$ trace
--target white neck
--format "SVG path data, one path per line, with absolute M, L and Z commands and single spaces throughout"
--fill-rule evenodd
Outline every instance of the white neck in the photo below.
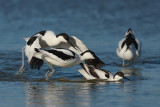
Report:
M 60 36 L 55 38 L 57 39 L 57 43 L 66 42 L 68 42 L 63 38 L 65 37 Z
M 122 77 L 121 77 L 117 75 L 113 77 L 113 81 L 118 81 L 122 79 Z

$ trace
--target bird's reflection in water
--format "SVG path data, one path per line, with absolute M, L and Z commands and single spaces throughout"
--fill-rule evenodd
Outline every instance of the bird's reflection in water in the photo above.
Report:
M 62 82 L 58 81 L 60 82 L 33 82 L 28 83 L 28 85 L 26 89 L 26 100 L 27 98 L 26 105 L 29 106 L 68 106 L 75 106 L 79 105 L 84 106 L 91 106 L 93 98 L 95 98 L 95 94 L 92 93 L 102 93 L 103 95 L 104 91 L 106 94 L 106 85 L 109 84 L 110 84 L 110 82 L 102 81 L 93 80 L 95 81 L 88 81 L 82 80 L 80 81 Z M 120 83 L 114 83 L 116 84 L 120 84 L 123 82 L 118 82 Z
M 139 68 L 132 67 L 130 68 L 125 67 L 119 70 L 119 71 L 123 72 L 125 76 L 129 76 L 138 77 L 142 77 L 141 69 Z

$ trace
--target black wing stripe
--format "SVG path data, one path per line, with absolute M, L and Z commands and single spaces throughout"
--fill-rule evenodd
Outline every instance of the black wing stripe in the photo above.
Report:
M 46 31 L 41 31 L 37 33 L 40 34 L 43 36 L 45 35 Z
M 43 36 L 45 35 L 46 31 L 41 31 L 37 33 L 29 39 L 27 43 L 27 45 L 30 45 L 31 46 L 36 39 L 38 37 L 36 36 L 35 35 L 40 34 Z
M 38 34 L 42 35 L 43 37 L 45 35 L 46 31 L 41 31 L 37 33 L 34 35 L 34 36 Z
M 134 39 L 134 42 L 133 42 L 135 46 L 135 47 L 138 51 L 138 45 L 136 41 Z
M 121 50 L 123 48 L 126 43 L 127 47 L 126 52 L 128 50 L 130 45 L 133 43 L 134 44 L 136 49 L 138 49 L 138 45 L 137 42 L 136 42 L 134 37 L 132 36 L 134 35 L 128 35 L 127 37 L 123 42 L 121 46 Z
M 96 72 L 95 72 L 93 67 L 89 66 L 88 67 L 89 71 L 91 75 L 97 78 L 99 78 L 99 77 Z
M 53 54 L 54 55 L 55 55 L 63 60 L 67 60 L 76 58 L 74 53 L 73 56 L 68 55 L 60 51 L 54 50 L 45 50 L 48 52 Z
M 100 70 L 106 73 L 105 74 L 105 75 L 108 79 L 110 76 L 109 72 L 110 73 L 111 72 L 103 69 L 98 69 Z
M 121 50 L 123 48 L 126 42 L 127 41 L 123 41 L 122 45 L 121 46 Z
M 84 62 L 88 65 L 92 65 L 96 68 L 100 68 L 106 65 L 105 64 L 105 63 L 97 57 L 93 51 L 90 51 L 92 55 L 93 55 L 95 59 L 84 60 L 86 61 Z
M 30 47 L 37 38 L 36 36 L 33 36 L 28 40 L 27 45 L 30 45 Z
M 85 70 L 88 75 L 90 75 L 87 71 L 83 64 L 84 63 L 80 63 L 81 67 Z

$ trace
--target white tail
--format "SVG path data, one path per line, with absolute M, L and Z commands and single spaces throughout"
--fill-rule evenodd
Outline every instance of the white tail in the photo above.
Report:
M 31 38 L 24 38 L 25 41 L 28 42 L 28 40 Z

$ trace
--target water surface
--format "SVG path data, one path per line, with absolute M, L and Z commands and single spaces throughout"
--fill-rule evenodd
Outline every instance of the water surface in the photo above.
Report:
M 160 66 L 160 44 L 159 42 L 160 38 L 159 34 L 160 28 L 160 23 L 159 16 L 160 2 L 157 0 L 149 1 L 151 0 L 140 0 L 142 1 L 135 0 L 131 1 L 125 0 L 114 1 L 110 0 L 102 0 L 97 2 L 96 0 L 83 0 L 79 1 L 69 0 L 70 1 L 62 0 L 38 0 L 33 2 L 32 0 L 25 1 L 17 0 L 13 0 L 9 2 L 5 0 L 1 0 L 0 7 L 0 24 L 1 22 L 0 31 L 0 73 L 0 105 L 3 107 L 23 106 L 34 107 L 48 107 L 52 106 L 59 107 L 65 106 L 69 107 L 80 106 L 117 106 L 122 107 L 153 106 L 158 107 L 160 104 L 159 100 L 160 98 Z M 104 81 L 86 81 L 83 77 L 76 69 L 81 67 L 79 65 L 68 68 L 63 68 L 55 67 L 56 73 L 50 81 L 45 81 L 44 77 L 49 68 L 45 63 L 40 71 L 34 70 L 30 70 L 28 67 L 22 76 L 16 76 L 15 74 L 21 65 L 21 49 L 25 44 L 23 38 L 28 37 L 42 30 L 47 30 L 54 30 L 56 34 L 64 32 L 70 35 L 74 35 L 80 39 L 106 63 L 105 69 L 110 71 L 114 74 L 118 71 L 124 72 L 126 76 L 133 81 L 108 82 Z M 135 32 L 135 36 L 142 42 L 142 55 L 138 60 L 126 67 L 122 67 L 122 60 L 118 58 L 115 52 L 117 47 L 118 42 L 130 26 Z

